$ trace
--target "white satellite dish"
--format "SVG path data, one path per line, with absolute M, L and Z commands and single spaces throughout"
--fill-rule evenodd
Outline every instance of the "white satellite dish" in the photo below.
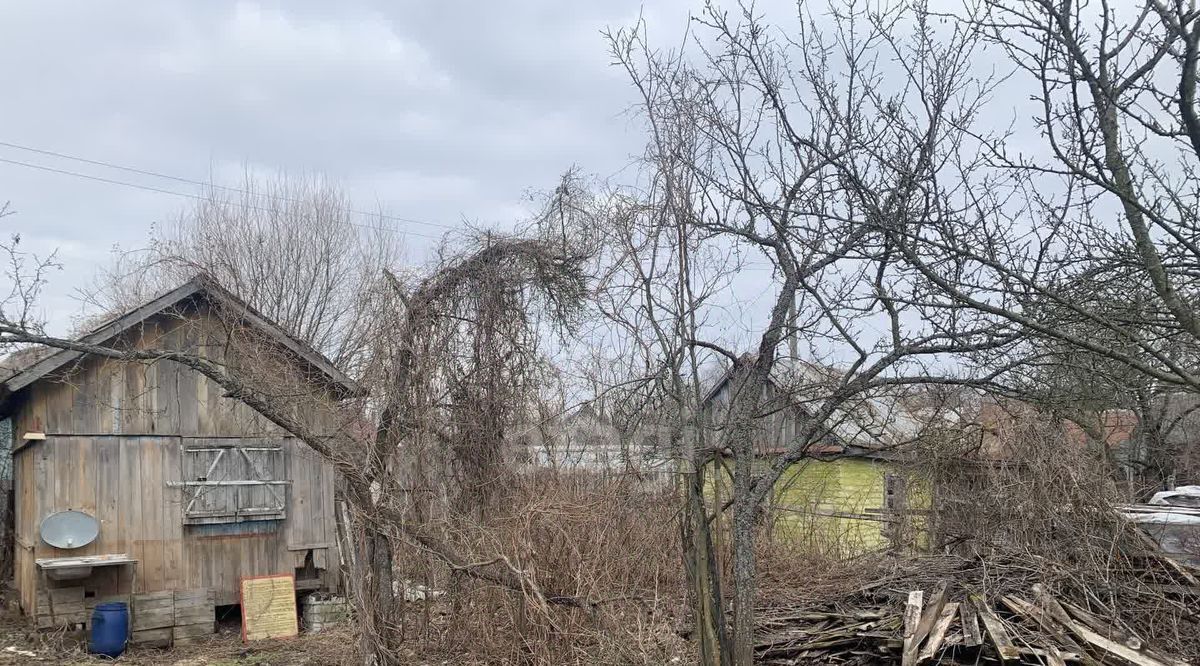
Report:
M 43 541 L 51 546 L 62 549 L 73 549 L 83 547 L 91 543 L 97 538 L 99 531 L 99 523 L 94 517 L 81 511 L 69 510 L 50 514 L 42 520 L 39 532 Z

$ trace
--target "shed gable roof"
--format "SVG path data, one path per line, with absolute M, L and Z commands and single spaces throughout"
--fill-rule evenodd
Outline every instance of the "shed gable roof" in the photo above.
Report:
M 206 297 L 210 302 L 227 309 L 317 370 L 345 395 L 358 395 L 362 390 L 354 381 L 308 344 L 294 337 L 206 275 L 198 275 L 185 283 L 148 301 L 129 311 L 107 320 L 78 338 L 79 342 L 96 345 L 102 344 L 146 321 L 150 318 L 195 297 Z M 59 349 L 39 358 L 26 366 L 17 369 L 1 383 L 8 394 L 15 393 L 85 355 L 82 351 Z

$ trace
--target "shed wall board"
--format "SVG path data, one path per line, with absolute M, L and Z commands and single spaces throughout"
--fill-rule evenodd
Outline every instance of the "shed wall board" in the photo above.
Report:
M 13 462 L 14 480 L 14 549 L 14 582 L 18 590 L 22 608 L 33 609 L 36 590 L 35 579 L 36 575 L 34 557 L 35 541 L 26 536 L 36 530 L 32 526 L 38 511 L 36 501 L 35 484 L 31 481 L 35 478 L 34 467 L 34 456 L 28 451 L 15 453 Z
M 202 437 L 286 436 L 281 429 L 240 401 L 223 395 L 223 390 L 208 378 L 173 361 L 120 361 L 91 357 L 72 364 L 25 389 L 26 396 L 13 421 L 17 434 L 31 431 L 68 435 L 113 434 L 153 435 L 157 434 Z M 135 349 L 177 348 L 219 360 L 224 354 L 216 322 L 193 322 L 162 316 L 151 319 L 129 335 L 124 343 Z
M 326 586 L 336 583 L 336 558 L 320 547 L 335 548 L 332 467 L 244 403 L 224 396 L 221 388 L 199 373 L 171 361 L 126 362 L 86 356 L 51 377 L 29 385 L 17 397 L 12 416 L 18 447 L 25 432 L 43 432 L 47 439 L 18 448 L 14 454 L 15 525 L 16 529 L 15 578 L 26 613 L 33 613 L 39 576 L 33 560 L 40 558 L 125 552 L 138 560 L 135 592 L 211 587 L 219 603 L 235 603 L 240 576 L 288 573 L 301 564 L 310 547 L 318 567 L 327 567 Z M 286 499 L 286 518 L 269 529 L 242 529 L 220 534 L 183 525 L 182 489 L 167 484 L 183 480 L 183 448 L 192 444 L 251 445 L 270 441 L 285 448 L 280 461 L 259 460 L 275 478 L 292 478 L 292 486 L 279 486 Z M 198 327 L 179 317 L 158 316 L 126 334 L 124 343 L 139 348 L 182 348 L 216 359 L 223 355 L 220 333 L 200 313 Z M 42 543 L 37 528 L 47 514 L 66 509 L 84 510 L 101 521 L 100 538 L 84 548 L 65 551 Z M 127 592 L 125 574 L 94 574 L 103 594 Z
M 332 501 L 318 496 L 332 492 L 332 475 L 305 455 L 314 455 L 302 444 L 291 439 L 281 440 L 285 453 L 281 465 L 295 473 L 291 486 L 280 486 L 290 508 L 284 520 L 247 523 L 183 526 L 183 510 L 187 500 L 186 489 L 167 485 L 181 480 L 181 448 L 212 442 L 205 438 L 114 436 L 68 437 L 51 435 L 42 443 L 18 453 L 17 550 L 16 572 L 24 606 L 30 609 L 37 580 L 33 559 L 123 553 L 138 560 L 135 592 L 201 588 L 212 588 L 220 603 L 235 603 L 240 577 L 288 572 L 302 565 L 308 550 L 314 549 L 314 564 L 325 569 L 335 558 L 324 552 L 333 547 Z M 100 520 L 100 538 L 85 547 L 67 550 L 55 548 L 41 541 L 37 531 L 41 519 L 52 513 L 71 509 L 85 511 Z M 128 578 L 113 576 L 110 581 L 97 580 L 97 594 L 123 593 Z M 251 439 L 243 443 L 261 447 L 263 440 Z

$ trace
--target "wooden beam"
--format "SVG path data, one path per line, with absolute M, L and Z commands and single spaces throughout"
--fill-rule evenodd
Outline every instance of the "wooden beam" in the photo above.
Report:
M 46 440 L 46 433 L 42 432 L 26 432 L 20 436 L 11 451 L 14 454 L 27 448 L 35 444 Z
M 967 647 L 975 647 L 983 644 L 983 638 L 979 626 L 978 617 L 973 608 L 972 604 L 968 602 L 964 602 L 960 606 L 961 621 L 963 633 L 963 645 Z
M 1166 661 L 1160 660 L 1101 635 L 1073 619 L 1056 599 L 1049 595 L 1047 591 L 1039 585 L 1037 590 L 1039 601 L 1049 614 L 1052 617 L 1085 642 L 1112 655 L 1119 657 L 1137 666 L 1188 666 L 1188 662 L 1180 660 L 1170 659 Z
M 1089 658 L 1083 657 L 1080 653 L 1074 652 L 1064 652 L 1053 646 L 1049 646 L 1045 649 L 1028 647 L 1021 647 L 1020 650 L 1024 658 L 1034 657 L 1033 661 L 1045 664 L 1048 666 L 1056 666 L 1060 663 L 1065 666 L 1066 662 L 1082 662 L 1091 666 L 1096 666 L 1097 662 Z M 1055 661 L 1056 658 L 1061 661 Z
M 915 666 L 919 643 L 915 639 L 921 617 L 924 593 L 920 590 L 909 592 L 904 614 L 904 634 L 902 656 L 902 666 Z
M 1018 649 L 1013 643 L 1001 619 L 993 613 L 982 596 L 973 593 L 969 598 L 980 618 L 986 631 L 990 637 L 999 657 L 1003 661 L 1012 661 L 1020 658 L 1020 653 Z
M 325 549 L 335 546 L 333 542 L 320 542 L 318 543 L 311 543 L 291 545 L 286 546 L 288 551 L 299 551 Z
M 924 610 L 914 638 L 918 645 L 928 636 L 941 613 L 946 602 L 946 594 L 948 586 L 948 581 L 942 579 L 936 586 L 928 604 Z
M 36 567 L 45 570 L 52 569 L 71 568 L 83 566 L 106 566 L 130 564 L 135 564 L 138 560 L 123 553 L 121 554 L 112 554 L 57 558 L 42 558 L 35 560 Z
M 217 481 L 186 481 L 178 482 L 172 481 L 165 484 L 170 487 L 193 487 L 216 486 L 245 486 L 268 485 L 291 485 L 293 481 L 287 480 L 274 480 L 270 481 L 260 480 L 221 480 Z
M 918 656 L 918 663 L 934 658 L 940 649 L 955 615 L 958 613 L 959 603 L 946 603 L 937 618 L 929 635 L 928 641 Z
M 1059 602 L 1073 618 L 1100 634 L 1114 639 L 1135 650 L 1140 650 L 1144 647 L 1142 640 L 1125 627 L 1122 626 L 1115 621 L 1107 622 L 1084 610 L 1065 601 Z
M 219 447 L 189 448 L 185 448 L 184 452 L 188 453 L 209 452 L 218 452 L 236 449 L 241 451 L 260 452 L 277 452 L 282 451 L 282 447 L 241 447 L 230 445 L 231 446 Z
M 1065 631 L 1063 627 L 1058 624 L 1041 608 L 1018 597 L 1010 595 L 1001 596 L 1001 602 L 1014 613 L 1031 619 L 1057 641 L 1073 650 L 1080 651 L 1082 650 Z

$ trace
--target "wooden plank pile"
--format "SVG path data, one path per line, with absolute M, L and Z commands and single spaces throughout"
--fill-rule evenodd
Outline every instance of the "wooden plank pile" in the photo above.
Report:
M 1041 584 L 1033 584 L 1025 594 L 1002 594 L 990 601 L 971 589 L 942 580 L 929 591 L 911 589 L 902 608 L 888 603 L 850 607 L 844 602 L 802 612 L 778 612 L 761 619 L 755 648 L 757 664 L 901 664 L 907 666 L 922 664 L 1039 664 L 1059 666 L 1070 664 L 1131 664 L 1135 666 L 1186 666 L 1187 662 L 1150 647 L 1135 632 L 1111 617 L 1098 615 L 1049 593 Z

